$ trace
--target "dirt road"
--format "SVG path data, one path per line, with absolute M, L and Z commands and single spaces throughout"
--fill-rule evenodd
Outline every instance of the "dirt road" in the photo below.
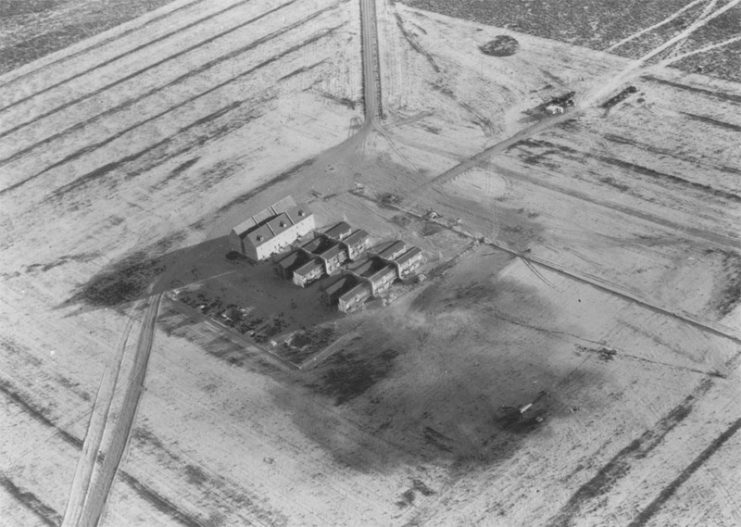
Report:
M 366 127 L 373 125 L 382 114 L 382 108 L 380 78 L 380 68 L 378 46 L 378 36 L 375 0 L 360 0 L 361 23 L 363 78 L 363 92 Z
M 86 496 L 76 525 L 84 527 L 97 525 L 102 514 L 105 503 L 114 478 L 127 445 L 140 397 L 142 393 L 146 370 L 152 346 L 155 326 L 161 300 L 162 293 L 149 299 L 138 341 L 132 372 L 128 381 L 123 405 L 114 430 L 112 434 L 112 443 L 107 451 L 102 465 Z

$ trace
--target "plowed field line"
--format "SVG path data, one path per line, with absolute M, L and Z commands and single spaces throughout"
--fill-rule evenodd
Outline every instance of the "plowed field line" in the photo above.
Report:
M 40 120 L 81 102 L 92 98 L 109 89 L 119 85 L 161 65 L 175 59 L 214 41 L 224 36 L 239 30 L 298 1 L 299 0 L 290 0 L 289 2 L 280 5 L 246 21 L 240 23 L 228 29 L 172 54 L 112 82 L 102 87 L 45 112 L 0 133 L 0 138 L 4 137 Z M 190 71 L 187 75 L 191 75 Z
M 211 121 L 239 108 L 250 100 L 243 100 L 221 107 L 213 112 L 181 127 L 174 133 L 141 150 L 109 162 L 82 175 L 54 190 L 44 201 L 57 197 L 101 177 L 118 168 L 123 164 L 133 161 L 150 152 L 170 142 L 182 133 L 206 124 Z M 245 72 L 241 73 L 239 77 L 251 74 L 264 67 L 305 46 L 324 38 L 343 25 L 341 25 L 326 30 L 319 34 L 290 48 L 282 53 L 271 58 Z M 167 156 L 163 161 L 192 149 L 192 144 L 184 149 Z M 189 102 L 208 94 L 204 92 L 188 101 Z M 159 117 L 177 108 L 171 108 L 161 113 Z M 217 86 L 207 91 L 210 93 L 219 87 Z M 269 99 L 262 99 L 257 102 L 265 102 Z M 227 84 L 235 79 L 231 79 L 223 84 Z M 2 190 L 0 195 L 6 191 Z
M 135 27 L 130 28 L 120 33 L 94 43 L 89 46 L 67 55 L 61 57 L 23 74 L 6 81 L 0 83 L 0 88 L 22 80 L 48 67 L 62 63 L 77 57 L 94 49 L 98 48 L 125 37 L 147 26 L 160 21 L 175 14 L 176 13 L 191 7 L 197 4 L 205 2 L 207 0 L 195 0 L 164 13 L 156 16 Z
M 41 90 L 17 100 L 2 108 L 0 108 L 0 112 L 4 111 L 37 96 L 45 93 L 55 88 L 114 62 L 122 58 L 133 54 L 143 49 L 202 23 L 243 5 L 251 2 L 254 0 L 240 0 L 240 1 L 227 7 L 198 19 L 176 29 L 115 56 L 64 79 L 45 87 Z
M 62 159 L 34 174 L 1 190 L 0 195 L 13 190 L 53 169 L 94 151 L 133 130 L 157 119 L 248 75 L 265 66 L 337 30 L 341 26 L 336 26 L 277 55 L 206 90 L 129 127 L 97 143 L 82 148 L 66 156 Z M 36 148 L 40 144 L 51 142 L 59 137 L 89 124 L 121 109 L 134 104 L 142 99 L 200 72 L 201 71 L 194 70 L 165 85 L 151 90 L 143 95 L 104 112 L 91 118 L 87 122 L 79 123 L 34 145 L 30 149 Z M 227 58 L 232 58 L 237 55 L 267 42 L 323 14 L 324 10 L 294 24 L 290 27 L 273 33 L 240 49 L 238 53 L 234 52 Z M 221 61 L 228 59 L 224 57 Z

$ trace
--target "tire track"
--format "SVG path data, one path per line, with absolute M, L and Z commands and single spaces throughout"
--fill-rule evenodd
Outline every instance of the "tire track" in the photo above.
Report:
M 299 0 L 290 0 L 290 1 L 267 11 L 259 15 L 192 45 L 185 48 L 172 55 L 170 55 L 91 92 L 63 104 L 51 110 L 45 112 L 0 133 L 0 139 L 15 132 L 20 129 L 83 101 L 90 99 L 103 92 L 111 88 L 119 85 L 176 58 L 186 54 L 200 47 L 208 44 L 224 36 L 237 31 L 276 12 L 297 2 Z M 199 72 L 200 68 L 186 74 L 188 76 Z M 226 55 L 222 56 L 222 61 L 230 58 L 231 53 Z
M 137 97 L 105 111 L 85 121 L 78 123 L 27 148 L 23 154 L 69 133 L 83 128 L 92 123 L 133 105 L 143 99 L 183 81 L 191 76 L 199 74 L 217 64 L 233 58 L 268 42 L 308 22 L 330 10 L 336 8 L 338 4 L 333 5 L 315 13 L 308 17 L 246 45 L 183 75 L 165 85 L 152 89 Z M 49 171 L 94 151 L 135 129 L 159 118 L 252 73 L 257 70 L 294 51 L 319 39 L 313 38 L 306 41 L 249 69 L 215 85 L 197 95 L 188 98 L 144 120 L 134 124 L 95 144 L 86 146 L 66 156 L 62 159 L 34 174 L 1 190 L 0 195 L 13 190 Z M 333 27 L 328 33 L 320 34 L 320 39 L 337 30 L 342 25 Z M 1 160 L 0 167 L 7 161 Z M 291 0 L 291 4 L 298 0 Z
M 69 192 L 77 189 L 98 179 L 119 168 L 124 164 L 134 161 L 162 146 L 169 144 L 178 136 L 183 133 L 219 118 L 239 108 L 254 99 L 237 101 L 219 109 L 180 128 L 173 134 L 143 149 L 96 168 L 78 177 L 72 181 L 53 191 L 50 195 L 42 201 L 46 202 L 58 198 Z M 210 93 L 239 78 L 253 73 L 288 55 L 329 35 L 344 25 L 340 25 L 330 28 L 268 59 L 231 79 L 213 87 L 186 102 L 191 102 Z M 189 144 L 146 168 L 148 170 L 186 151 L 192 149 L 193 145 Z M 52 166 L 20 183 L 13 186 L 14 188 L 31 179 L 38 177 L 52 168 Z M 159 113 L 158 118 L 187 103 L 184 103 Z M 1 195 L 13 188 L 7 188 L 0 191 Z M 106 140 L 95 148 L 96 149 L 110 141 Z M 142 124 L 130 128 L 134 129 Z M 270 99 L 264 99 L 263 103 Z M 254 118 L 260 117 L 256 114 Z M 134 176 L 141 172 L 140 170 Z
M 741 95 L 737 95 L 718 91 L 714 91 L 669 80 L 660 78 L 653 75 L 643 75 L 641 78 L 655 83 L 669 86 L 674 88 L 704 95 L 711 98 L 741 104 Z
M 65 62 L 90 51 L 96 49 L 127 36 L 135 32 L 139 31 L 143 28 L 171 16 L 180 11 L 191 7 L 197 4 L 202 3 L 207 0 L 195 0 L 164 13 L 156 16 L 148 20 L 139 26 L 128 29 L 121 33 L 114 35 L 68 55 L 66 55 L 7 81 L 0 82 L 0 88 L 10 85 L 38 72 L 43 69 Z
M 106 66 L 122 58 L 133 54 L 143 49 L 197 25 L 250 2 L 254 0 L 240 0 L 238 2 L 211 14 L 200 18 L 185 25 L 158 37 L 153 40 L 139 45 L 132 49 L 117 55 L 102 62 L 94 65 L 83 71 L 48 86 L 41 90 L 17 100 L 4 107 L 0 108 L 0 112 L 4 111 L 35 97 L 98 69 Z
M 23 506 L 36 515 L 43 523 L 52 527 L 57 527 L 61 521 L 61 515 L 52 507 L 40 500 L 33 492 L 19 487 L 9 478 L 0 472 L 0 485 Z
M 669 485 L 665 487 L 655 499 L 645 508 L 641 511 L 638 515 L 627 527 L 643 527 L 651 518 L 657 514 L 664 505 L 689 478 L 702 467 L 707 460 L 741 429 L 741 419 L 737 419 L 733 424 L 712 441 L 710 445 L 693 460 Z

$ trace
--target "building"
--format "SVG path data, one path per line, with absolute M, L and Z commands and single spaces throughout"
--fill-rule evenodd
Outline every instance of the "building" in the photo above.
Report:
M 231 249 L 240 253 L 255 261 L 261 261 L 279 252 L 315 228 L 315 219 L 313 214 L 305 204 L 296 204 L 293 199 L 289 196 L 254 215 L 240 224 L 234 227 L 229 235 L 229 242 Z
M 354 232 L 342 241 L 340 242 L 344 245 L 348 255 L 349 260 L 353 261 L 357 259 L 357 257 L 364 253 L 370 245 L 371 239 L 368 233 L 364 230 L 361 229 Z
M 374 297 L 386 292 L 396 280 L 398 276 L 396 267 L 393 265 L 386 265 L 368 277 L 366 277 L 371 288 L 371 292 Z
M 380 251 L 376 252 L 377 256 L 388 262 L 392 262 L 396 260 L 396 258 L 403 254 L 407 250 L 407 246 L 404 242 L 399 240 L 388 242 L 382 246 Z
M 325 273 L 325 269 L 323 261 L 317 257 L 313 257 L 306 263 L 294 270 L 293 273 L 292 280 L 294 284 L 301 287 L 305 287 L 314 281 L 322 277 Z
M 326 274 L 330 275 L 340 268 L 340 266 L 348 260 L 348 254 L 344 247 L 340 244 L 335 244 L 327 250 L 318 255 L 324 264 Z
M 347 292 L 338 297 L 338 309 L 343 312 L 348 313 L 362 306 L 372 295 L 370 287 L 366 282 L 359 283 Z
M 352 233 L 352 229 L 350 225 L 346 222 L 342 221 L 320 234 L 322 236 L 336 242 L 340 242 L 346 238 Z
M 326 305 L 330 306 L 338 304 L 340 297 L 359 284 L 357 277 L 349 273 L 334 277 L 322 290 L 321 296 L 322 300 Z
M 407 278 L 412 275 L 421 267 L 424 262 L 424 253 L 417 247 L 413 247 L 394 260 L 394 265 L 396 266 L 398 278 L 402 280 Z
M 291 252 L 276 263 L 275 269 L 277 274 L 283 278 L 288 280 L 292 280 L 294 271 L 312 259 L 311 255 L 305 251 L 300 249 Z

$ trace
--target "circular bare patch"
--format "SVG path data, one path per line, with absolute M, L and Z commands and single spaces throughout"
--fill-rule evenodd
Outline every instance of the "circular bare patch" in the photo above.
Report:
M 492 56 L 502 57 L 514 55 L 519 48 L 519 42 L 513 37 L 506 35 L 499 35 L 479 48 L 483 53 Z

